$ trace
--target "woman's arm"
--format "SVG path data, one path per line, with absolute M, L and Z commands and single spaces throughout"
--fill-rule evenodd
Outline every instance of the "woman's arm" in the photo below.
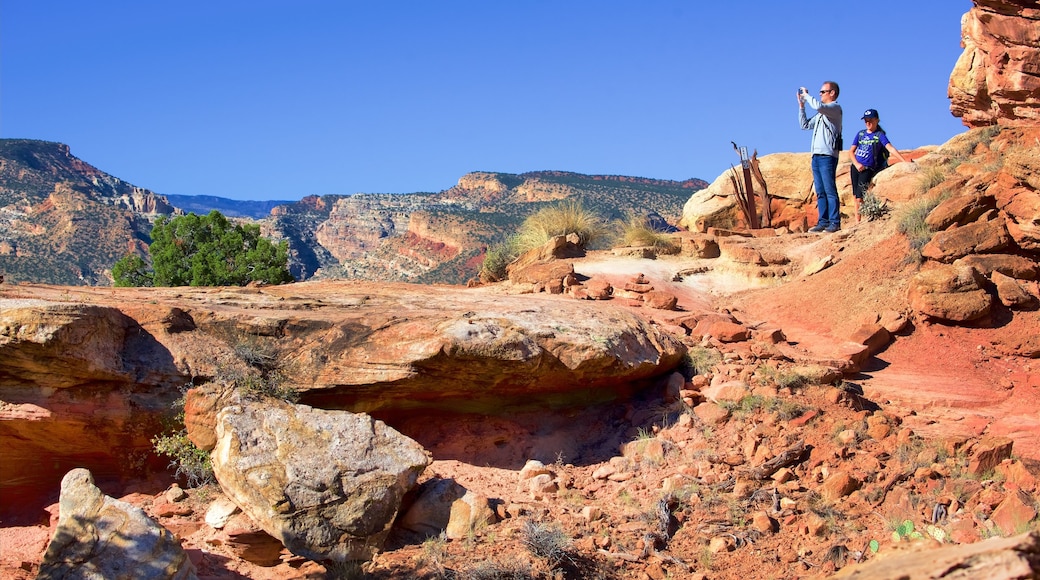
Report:
M 908 162 L 912 163 L 912 160 L 908 160 L 889 142 L 886 146 L 886 150 L 893 156 L 894 156 L 901 162 L 907 163 Z

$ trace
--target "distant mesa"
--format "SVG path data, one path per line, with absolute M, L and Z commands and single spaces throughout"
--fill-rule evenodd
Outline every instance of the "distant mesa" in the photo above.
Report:
M 187 213 L 195 213 L 199 215 L 207 214 L 211 211 L 216 210 L 228 217 L 245 217 L 259 219 L 269 216 L 275 207 L 296 202 L 292 200 L 271 200 L 261 201 L 241 200 L 205 195 L 177 195 L 167 194 L 166 197 L 169 203 Z
M 554 201 L 576 198 L 611 221 L 633 214 L 655 213 L 674 224 L 690 194 L 708 185 L 702 179 L 675 181 L 615 175 L 587 175 L 562 171 L 541 171 L 518 174 L 475 172 L 462 176 L 456 185 L 441 192 L 307 196 L 298 201 L 280 200 L 256 201 L 234 200 L 217 196 L 160 195 L 118 179 L 73 156 L 66 144 L 36 140 L 0 139 L 0 268 L 11 282 L 32 282 L 71 285 L 111 285 L 111 266 L 130 251 L 146 257 L 152 227 L 159 216 L 218 211 L 229 217 L 256 221 L 265 236 L 289 243 L 291 272 L 297 281 L 316 278 L 462 284 L 476 275 L 486 250 L 513 233 L 525 216 Z

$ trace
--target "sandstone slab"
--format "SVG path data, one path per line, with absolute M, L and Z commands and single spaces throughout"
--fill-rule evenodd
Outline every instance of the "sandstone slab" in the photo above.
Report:
M 431 460 L 421 446 L 386 425 L 363 414 L 323 410 L 271 400 L 260 402 L 246 401 L 222 410 L 218 415 L 216 447 L 212 453 L 213 469 L 223 491 L 261 528 L 278 539 L 294 553 L 318 560 L 344 561 L 369 559 L 384 541 L 403 498 Z
M 961 322 L 975 320 L 987 314 L 992 306 L 992 297 L 983 289 L 981 277 L 973 267 L 945 265 L 918 273 L 911 281 L 908 291 L 908 297 L 912 308 L 924 315 L 946 321 Z

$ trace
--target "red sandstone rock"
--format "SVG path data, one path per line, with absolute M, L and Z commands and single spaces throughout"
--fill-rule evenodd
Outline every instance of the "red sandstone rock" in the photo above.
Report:
M 1002 219 L 987 221 L 980 221 L 936 233 L 928 243 L 921 250 L 922 255 L 929 259 L 947 263 L 951 263 L 957 259 L 972 254 L 996 253 L 1008 246 L 1012 242 Z
M 648 307 L 660 310 L 675 310 L 679 299 L 673 293 L 658 291 L 650 291 L 643 295 L 643 302 Z
M 839 471 L 831 474 L 824 482 L 820 490 L 821 496 L 829 501 L 834 501 L 851 493 L 855 490 L 859 488 L 860 482 L 845 471 Z
M 950 109 L 954 116 L 960 117 L 967 127 L 978 127 L 996 124 L 1007 125 L 1040 124 L 1040 61 L 1037 48 L 1040 44 L 1040 28 L 1035 24 L 1040 18 L 1040 12 L 1035 3 L 1027 0 L 978 0 L 962 20 L 962 45 L 964 49 L 951 74 L 948 92 L 951 102 Z
M 1009 494 L 995 509 L 990 517 L 1004 535 L 1012 535 L 1024 532 L 1028 529 L 1029 523 L 1036 517 L 1037 512 L 1028 496 L 1024 498 L 1022 493 L 1014 492 Z
M 929 317 L 956 322 L 975 320 L 987 314 L 992 306 L 992 298 L 982 287 L 981 276 L 972 268 L 965 266 L 958 267 L 945 265 L 920 272 L 911 281 L 908 292 L 909 303 L 913 309 Z
M 1002 437 L 989 437 L 984 439 L 973 449 L 971 458 L 968 469 L 971 474 L 978 476 L 994 468 L 1002 461 L 1010 457 L 1013 444 L 1012 440 Z

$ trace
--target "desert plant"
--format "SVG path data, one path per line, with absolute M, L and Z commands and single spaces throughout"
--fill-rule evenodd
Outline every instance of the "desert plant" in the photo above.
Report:
M 130 255 L 119 260 L 113 268 L 113 276 L 117 286 L 153 285 L 158 286 L 203 286 L 244 285 L 252 281 L 276 284 L 291 282 L 293 278 L 287 269 L 288 247 L 285 241 L 275 244 L 260 236 L 260 226 L 251 224 L 233 224 L 219 212 L 214 210 L 204 217 L 191 213 L 185 216 L 159 217 L 152 231 L 152 241 L 148 249 L 151 259 L 151 272 L 140 256 Z
M 142 257 L 137 254 L 128 254 L 116 262 L 112 267 L 113 285 L 117 287 L 149 287 L 153 285 L 153 280 L 154 276 L 149 267 Z
M 890 210 L 885 200 L 879 198 L 871 192 L 867 192 L 863 197 L 860 209 L 860 215 L 864 216 L 869 221 L 874 221 L 888 214 Z
M 924 537 L 920 532 L 915 530 L 915 526 L 912 520 L 905 520 L 901 521 L 896 520 L 889 525 L 893 528 L 892 539 L 897 543 L 905 539 L 921 539 Z
M 328 577 L 340 580 L 360 580 L 367 577 L 363 565 L 365 563 L 358 561 L 328 561 L 323 563 Z
M 529 551 L 537 557 L 544 559 L 550 568 L 555 569 L 566 560 L 570 560 L 570 540 L 558 524 L 544 524 L 528 520 L 522 526 L 522 541 Z
M 738 401 L 719 401 L 721 407 L 729 411 L 737 417 L 743 417 L 768 407 L 768 402 L 764 397 L 757 395 L 749 395 L 742 398 Z
M 517 232 L 518 255 L 543 245 L 555 236 L 574 234 L 578 236 L 578 245 L 584 248 L 591 246 L 606 236 L 607 229 L 603 221 L 596 213 L 582 205 L 580 201 L 566 200 L 558 204 L 543 208 L 526 218 Z
M 287 380 L 284 374 L 277 371 L 260 375 L 251 373 L 243 375 L 235 381 L 235 385 L 241 389 L 243 394 L 251 398 L 257 399 L 272 398 L 292 403 L 298 402 L 300 394 Z
M 176 467 L 175 476 L 184 478 L 188 486 L 193 488 L 205 485 L 215 481 L 209 452 L 204 451 L 195 446 L 188 437 L 185 428 L 178 431 L 155 436 L 152 440 L 153 448 L 157 453 L 171 458 L 170 467 Z
M 185 411 L 185 397 L 187 390 L 193 385 L 189 383 L 181 387 L 181 395 L 171 405 L 172 413 L 163 420 L 167 428 L 164 433 L 154 436 L 151 440 L 154 451 L 171 459 L 169 467 L 175 468 L 175 476 L 184 479 L 188 487 L 195 488 L 216 482 L 209 453 L 200 449 L 188 438 L 184 423 Z
M 490 560 L 485 560 L 463 571 L 456 576 L 460 580 L 527 580 L 535 578 L 530 566 L 526 563 L 513 560 L 505 562 L 501 562 Z
M 769 411 L 773 413 L 780 419 L 784 421 L 788 421 L 794 419 L 803 415 L 808 409 L 804 406 L 794 401 L 776 398 L 770 401 Z
M 699 346 L 695 346 L 688 349 L 685 359 L 685 364 L 690 370 L 692 375 L 703 374 L 708 372 L 723 359 L 717 350 L 711 348 Z
M 923 170 L 918 177 L 917 182 L 917 192 L 919 196 L 923 195 L 929 191 L 934 187 L 944 182 L 950 171 L 948 164 L 933 165 Z
M 668 252 L 676 249 L 675 244 L 670 236 L 663 232 L 654 228 L 646 216 L 633 215 L 620 225 L 621 235 L 621 241 L 627 246 L 648 246 L 660 249 Z
M 918 263 L 924 260 L 920 251 L 931 239 L 934 233 L 926 222 L 926 218 L 936 206 L 949 196 L 945 193 L 915 199 L 903 207 L 897 222 L 897 231 L 907 237 L 910 244 L 911 251 L 908 260 Z
M 273 349 L 262 343 L 255 341 L 246 341 L 236 345 L 234 349 L 235 354 L 244 362 L 248 365 L 262 371 L 269 371 L 277 368 L 277 358 Z
M 805 372 L 801 369 L 795 368 L 781 369 L 774 365 L 770 364 L 762 364 L 756 370 L 756 374 L 760 380 L 780 388 L 796 389 L 812 382 L 812 378 Z
M 487 248 L 479 275 L 480 280 L 484 282 L 498 282 L 507 279 L 507 266 L 519 256 L 519 241 L 515 235 L 508 238 L 503 242 Z

